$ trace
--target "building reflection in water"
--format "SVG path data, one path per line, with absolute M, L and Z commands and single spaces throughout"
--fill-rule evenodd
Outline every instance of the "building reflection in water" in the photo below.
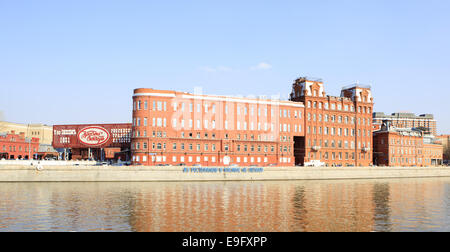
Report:
M 351 183 L 340 181 L 332 182 L 312 182 L 305 186 L 299 186 L 294 197 L 294 215 L 296 220 L 293 224 L 291 231 L 312 232 L 319 232 L 330 231 L 328 232 L 343 231 L 350 232 L 359 231 L 366 232 L 374 230 L 375 222 L 375 205 L 377 204 L 373 196 L 377 184 L 362 182 L 355 182 Z
M 366 231 L 450 231 L 450 179 L 400 179 L 395 180 L 300 181 L 294 182 L 231 182 L 181 183 L 6 183 L 0 184 L 0 231 L 28 231 L 33 230 L 56 231 L 143 231 L 157 232 L 162 231 L 173 232 L 177 231 L 202 232 L 282 232 Z
M 404 230 L 406 221 L 401 221 L 406 211 L 419 220 L 425 218 L 432 222 L 434 217 L 416 206 L 447 214 L 449 205 L 441 204 L 445 197 L 442 193 L 444 186 L 442 180 L 410 180 L 380 180 L 285 182 L 204 183 L 160 184 L 161 188 L 152 190 L 156 192 L 137 199 L 134 219 L 131 224 L 136 231 L 209 231 L 226 232 L 257 231 L 320 232 L 329 231 L 362 232 L 379 231 L 383 232 Z M 407 224 L 427 230 L 434 226 L 430 223 L 422 227 L 420 222 Z

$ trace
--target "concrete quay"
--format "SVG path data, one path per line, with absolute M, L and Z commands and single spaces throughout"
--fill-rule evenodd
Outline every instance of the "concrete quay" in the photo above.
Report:
M 35 166 L 13 165 L 0 165 L 0 182 L 165 182 L 188 181 L 276 181 L 299 180 L 327 180 L 350 179 L 375 179 L 398 178 L 419 178 L 442 177 L 450 177 L 450 167 L 356 167 L 242 167 L 169 167 L 119 166 L 47 166 L 38 171 Z

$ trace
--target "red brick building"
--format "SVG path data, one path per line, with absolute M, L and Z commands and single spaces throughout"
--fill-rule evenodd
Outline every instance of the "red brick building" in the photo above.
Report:
M 427 135 L 425 131 L 418 129 L 409 129 L 397 128 L 391 125 L 389 121 L 385 121 L 382 125 L 380 130 L 374 132 L 373 140 L 374 144 L 374 164 L 381 166 L 400 166 L 404 167 L 417 166 L 432 166 L 441 165 L 443 161 L 443 146 L 433 137 Z
M 291 95 L 291 100 L 305 104 L 305 136 L 295 148 L 299 148 L 298 155 L 298 164 L 314 160 L 319 160 L 333 166 L 367 166 L 372 164 L 372 125 L 373 99 L 370 86 L 358 85 L 354 85 L 342 88 L 341 97 L 329 96 L 326 95 L 322 80 L 313 80 L 304 78 L 300 78 L 295 81 Z
M 155 165 L 161 165 L 165 164 L 176 165 L 182 164 L 191 165 L 219 166 L 235 164 L 240 165 L 294 165 L 294 137 L 304 136 L 304 104 L 295 102 L 275 100 L 242 98 L 201 95 L 179 92 L 148 89 L 135 89 L 133 99 L 133 131 L 132 142 L 133 160 L 134 164 Z
M 30 159 L 34 157 L 38 153 L 39 149 L 39 138 L 26 138 L 24 133 L 19 134 L 15 134 L 15 130 L 10 133 L 0 133 L 0 159 Z
M 133 132 L 131 145 L 134 164 L 153 165 L 183 165 L 223 166 L 232 165 L 249 166 L 253 165 L 264 166 L 274 165 L 281 166 L 301 165 L 313 160 L 321 161 L 329 165 L 369 165 L 372 161 L 371 147 L 372 135 L 371 127 L 373 104 L 370 87 L 357 85 L 344 88 L 340 97 L 325 96 L 322 81 L 311 81 L 301 77 L 294 83 L 290 101 L 230 97 L 193 94 L 173 91 L 146 89 L 135 89 L 133 97 Z

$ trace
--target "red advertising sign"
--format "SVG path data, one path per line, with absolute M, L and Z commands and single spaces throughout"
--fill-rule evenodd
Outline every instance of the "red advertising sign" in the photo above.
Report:
M 77 135 L 80 142 L 87 145 L 92 146 L 99 146 L 106 143 L 110 138 L 110 134 L 107 130 L 102 127 L 98 126 L 91 126 L 93 127 L 88 127 L 81 130 Z
M 57 125 L 53 126 L 53 148 L 96 148 L 119 147 L 123 147 L 131 144 L 131 134 L 132 124 L 104 124 L 100 125 Z

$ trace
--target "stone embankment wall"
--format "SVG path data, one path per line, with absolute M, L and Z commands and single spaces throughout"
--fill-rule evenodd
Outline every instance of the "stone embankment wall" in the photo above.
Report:
M 450 177 L 450 167 L 416 167 L 412 168 L 392 167 L 326 167 L 317 168 L 295 167 L 275 167 L 253 168 L 244 167 L 226 168 L 221 167 L 213 168 L 183 167 L 171 167 L 111 166 L 43 166 L 41 171 L 30 165 L 25 166 L 21 165 L 0 165 L 0 182 L 122 182 L 147 181 L 151 182 L 172 181 L 242 181 L 287 180 L 320 180 L 343 179 L 370 179 L 393 178 Z

